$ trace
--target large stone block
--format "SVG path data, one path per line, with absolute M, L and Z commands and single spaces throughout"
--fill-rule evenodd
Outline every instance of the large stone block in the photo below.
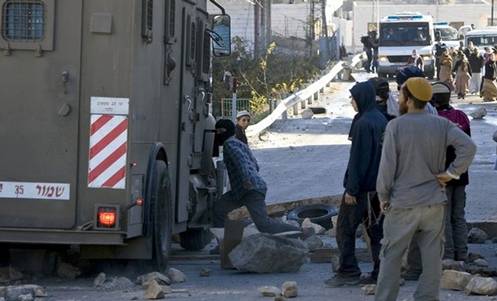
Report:
M 300 240 L 274 236 L 273 235 L 261 233 L 249 237 L 244 240 L 228 255 L 234 267 L 241 271 L 247 272 L 266 273 L 291 272 L 297 272 L 305 262 L 308 252 L 306 245 Z

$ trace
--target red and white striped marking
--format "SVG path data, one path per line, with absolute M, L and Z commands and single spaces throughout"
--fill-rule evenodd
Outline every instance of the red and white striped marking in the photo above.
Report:
M 128 116 L 92 114 L 91 117 L 90 140 L 88 182 L 88 187 L 93 188 L 102 188 L 125 189 L 126 166 L 127 148 Z

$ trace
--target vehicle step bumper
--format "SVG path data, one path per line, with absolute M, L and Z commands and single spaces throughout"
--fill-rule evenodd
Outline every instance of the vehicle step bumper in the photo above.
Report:
M 80 245 L 124 245 L 125 232 L 117 231 L 85 231 L 69 230 L 47 229 L 35 229 L 13 228 L 0 228 L 0 243 L 16 243 L 39 244 L 60 244 L 69 245 L 73 244 Z

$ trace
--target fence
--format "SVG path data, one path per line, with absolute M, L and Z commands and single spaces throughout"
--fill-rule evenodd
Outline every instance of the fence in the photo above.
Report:
M 232 99 L 230 98 L 221 98 L 220 103 L 221 114 L 220 117 L 225 118 L 231 119 L 232 115 Z M 248 98 L 237 98 L 236 108 L 238 112 L 240 111 L 244 111 L 244 110 L 249 112 L 252 113 L 250 109 L 250 99 Z
M 249 126 L 246 132 L 248 136 L 253 136 L 258 134 L 270 126 L 286 112 L 289 108 L 294 107 L 294 112 L 298 111 L 299 102 L 304 107 L 306 102 L 307 103 L 311 104 L 317 96 L 319 99 L 319 93 L 324 92 L 324 88 L 329 85 L 332 80 L 341 72 L 346 68 L 348 69 L 355 66 L 362 61 L 363 54 L 361 53 L 353 57 L 350 62 L 339 61 L 325 74 L 319 79 L 307 87 L 289 96 L 281 101 L 277 107 L 273 110 L 271 114 L 256 124 Z

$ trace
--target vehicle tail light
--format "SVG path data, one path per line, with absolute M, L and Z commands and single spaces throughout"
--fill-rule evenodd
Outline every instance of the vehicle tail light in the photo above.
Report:
M 117 212 L 116 208 L 108 207 L 100 207 L 99 206 L 97 215 L 98 227 L 101 228 L 113 228 L 116 226 L 117 218 Z

